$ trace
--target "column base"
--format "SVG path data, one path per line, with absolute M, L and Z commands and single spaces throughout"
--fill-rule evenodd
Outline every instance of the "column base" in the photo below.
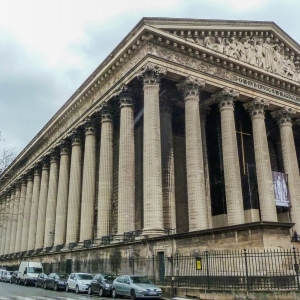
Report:
M 143 229 L 140 238 L 141 239 L 151 238 L 160 236 L 164 236 L 165 234 L 165 233 L 164 229 Z

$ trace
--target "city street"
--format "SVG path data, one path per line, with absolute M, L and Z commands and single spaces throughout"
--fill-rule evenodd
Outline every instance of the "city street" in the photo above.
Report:
M 58 300 L 77 299 L 84 299 L 86 300 L 90 298 L 99 299 L 99 295 L 90 296 L 86 294 L 78 294 L 78 295 L 73 292 L 69 292 L 61 291 L 56 292 L 52 290 L 45 290 L 41 288 L 36 288 L 32 286 L 27 287 L 25 286 L 0 282 L 0 300 L 32 300 L 30 299 L 39 300 L 54 299 Z M 110 298 L 104 298 L 104 297 L 100 299 L 112 299 Z

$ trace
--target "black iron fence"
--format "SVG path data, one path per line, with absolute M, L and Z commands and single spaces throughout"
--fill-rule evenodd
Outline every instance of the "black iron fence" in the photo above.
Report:
M 156 256 L 145 258 L 134 256 L 127 258 L 123 258 L 113 255 L 108 258 L 101 258 L 93 260 L 73 261 L 69 259 L 65 261 L 46 263 L 43 264 L 45 273 L 59 272 L 61 273 L 84 272 L 94 273 L 107 272 L 117 275 L 124 274 L 133 274 L 146 275 L 156 283 L 160 285 L 167 285 L 175 287 L 195 287 L 209 289 L 245 289 L 249 290 L 258 289 L 289 289 L 300 290 L 299 277 L 299 263 L 300 255 L 299 251 L 294 248 L 292 249 L 268 250 L 262 252 L 254 250 L 226 251 L 210 251 L 198 252 L 191 256 L 185 256 L 178 254 L 168 257 L 164 257 L 161 252 Z

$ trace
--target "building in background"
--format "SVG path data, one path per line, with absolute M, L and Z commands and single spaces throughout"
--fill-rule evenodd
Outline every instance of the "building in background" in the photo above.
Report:
M 0 177 L 1 220 L 0 235 L 0 264 L 15 264 L 27 257 L 45 262 L 80 258 L 109 257 L 113 251 L 123 257 L 130 255 L 149 257 L 158 255 L 191 254 L 207 249 L 290 247 L 293 229 L 300 232 L 300 183 L 298 157 L 300 153 L 300 129 L 296 121 L 300 114 L 300 46 L 272 22 L 230 21 L 152 18 L 143 18 L 53 117 Z

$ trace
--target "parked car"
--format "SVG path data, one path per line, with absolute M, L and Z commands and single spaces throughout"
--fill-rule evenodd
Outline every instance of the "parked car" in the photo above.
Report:
M 43 287 L 44 289 L 51 288 L 56 291 L 61 290 L 66 290 L 66 286 L 69 275 L 70 274 L 66 274 L 50 273 L 46 279 L 45 279 Z
M 20 272 L 16 271 L 12 273 L 10 280 L 10 284 L 15 283 L 17 283 L 19 278 L 19 273 Z
M 37 277 L 36 279 L 35 286 L 36 287 L 44 287 L 44 284 L 45 280 L 48 276 L 44 273 L 40 273 Z
M 3 271 L 1 278 L 1 281 L 4 282 L 10 282 L 11 274 L 12 276 L 13 271 Z
M 35 285 L 36 277 L 37 279 L 38 274 L 43 273 L 43 268 L 41 263 L 39 262 L 26 261 L 22 261 L 20 264 L 19 269 L 19 277 L 18 284 L 24 283 L 24 286 L 31 285 Z
M 3 275 L 6 270 L 4 269 L 0 269 L 0 281 L 2 281 L 2 273 Z
M 100 297 L 105 296 L 111 295 L 112 289 L 112 285 L 115 278 L 116 280 L 116 276 L 112 274 L 107 274 L 103 273 L 105 274 L 96 274 L 91 282 L 89 287 L 88 290 L 88 294 L 91 295 L 95 293 L 98 293 Z
M 112 296 L 113 298 L 117 298 L 119 296 L 129 296 L 133 300 L 137 298 L 161 298 L 162 292 L 161 288 L 151 282 L 146 276 L 130 275 L 124 275 L 116 278 L 113 283 Z
M 69 277 L 67 281 L 66 290 L 67 292 L 73 290 L 78 294 L 78 293 L 83 292 L 87 292 L 91 282 L 93 279 L 93 275 L 88 273 L 72 273 Z

